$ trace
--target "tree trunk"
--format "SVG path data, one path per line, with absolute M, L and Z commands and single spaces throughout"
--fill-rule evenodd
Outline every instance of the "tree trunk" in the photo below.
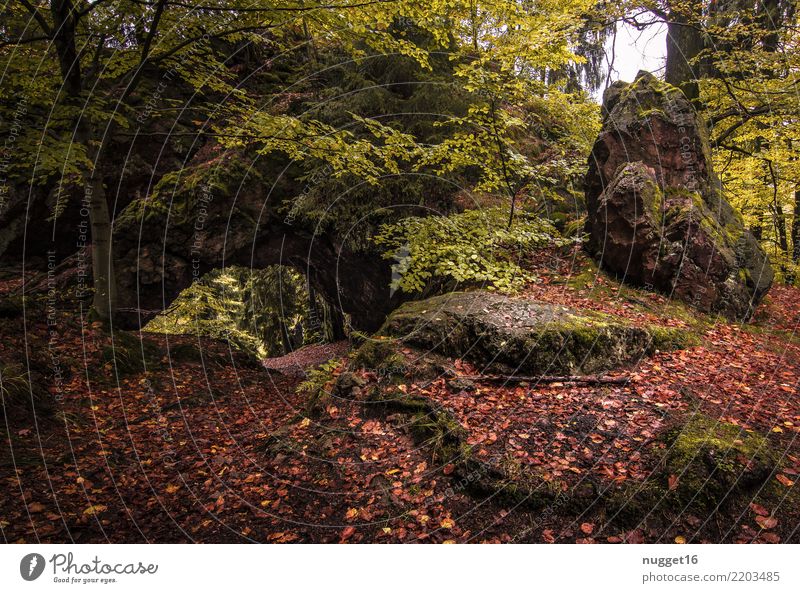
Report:
M 84 199 L 87 203 L 90 221 L 92 249 L 92 263 L 94 295 L 90 316 L 105 322 L 111 320 L 116 308 L 117 291 L 113 268 L 112 238 L 112 228 L 99 162 L 102 155 L 104 140 L 97 149 L 91 149 L 93 134 L 92 125 L 81 115 L 77 116 L 75 141 L 87 147 L 90 161 L 94 164 L 92 170 L 84 173 Z M 76 42 L 77 16 L 72 0 L 52 0 L 50 8 L 54 24 L 53 41 L 58 57 L 65 101 L 77 107 L 80 114 L 84 108 L 82 94 L 83 82 Z
M 92 253 L 92 262 L 94 293 L 92 305 L 92 315 L 97 319 L 105 322 L 111 320 L 117 306 L 117 293 L 113 262 L 112 237 L 112 227 L 102 177 L 94 174 L 87 181 L 87 191 L 92 192 L 89 197 Z
M 696 60 L 704 47 L 703 37 L 696 19 L 687 14 L 674 12 L 669 15 L 667 38 L 667 53 L 665 81 L 681 89 L 690 101 L 697 105 L 700 96 L 698 83 L 699 73 L 699 65 Z
M 792 258 L 795 263 L 800 263 L 800 187 L 794 191 L 794 202 L 792 228 Z

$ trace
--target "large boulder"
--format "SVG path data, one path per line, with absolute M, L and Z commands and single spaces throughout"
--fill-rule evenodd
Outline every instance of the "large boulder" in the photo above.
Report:
M 450 293 L 424 300 L 405 303 L 389 316 L 379 333 L 410 345 L 458 358 L 469 359 L 485 369 L 524 375 L 552 375 L 597 373 L 627 363 L 634 362 L 656 349 L 662 350 L 684 346 L 691 339 L 685 330 L 656 326 L 648 326 L 594 311 L 581 311 L 558 305 L 484 291 Z
M 663 292 L 687 302 L 705 312 L 722 314 L 732 319 L 746 320 L 772 284 L 773 274 L 768 258 L 750 231 L 745 228 L 741 215 L 724 199 L 719 182 L 713 171 L 708 130 L 704 122 L 680 90 L 657 79 L 649 73 L 640 72 L 633 83 L 616 82 L 605 92 L 603 128 L 592 150 L 586 182 L 588 248 L 600 261 L 604 268 L 632 284 Z

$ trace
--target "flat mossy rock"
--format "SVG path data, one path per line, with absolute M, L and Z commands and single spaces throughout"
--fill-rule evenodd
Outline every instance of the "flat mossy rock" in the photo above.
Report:
M 772 284 L 773 274 L 768 258 L 739 215 L 723 197 L 719 182 L 713 171 L 708 131 L 704 122 L 680 90 L 657 79 L 649 73 L 640 72 L 633 84 L 613 83 L 604 96 L 604 125 L 590 156 L 586 184 L 588 248 L 605 268 L 632 284 L 651 288 L 676 297 L 707 313 L 718 313 L 736 320 L 746 320 Z
M 561 306 L 502 295 L 486 291 L 450 293 L 421 301 L 408 302 L 392 313 L 379 333 L 399 340 L 410 345 L 431 350 L 453 357 L 469 359 L 485 368 L 525 375 L 589 374 L 599 372 L 633 361 L 657 349 L 669 349 L 684 347 L 691 337 L 685 330 L 655 326 L 645 326 L 593 311 L 579 311 Z

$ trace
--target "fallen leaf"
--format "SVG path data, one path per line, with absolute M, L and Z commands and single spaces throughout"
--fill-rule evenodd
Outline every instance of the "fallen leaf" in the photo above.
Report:
M 684 536 L 679 536 L 681 535 L 674 537 L 674 542 L 677 544 L 686 544 L 686 540 Z
M 668 488 L 670 491 L 674 491 L 677 487 L 679 482 L 679 477 L 673 474 L 668 477 Z
M 773 529 L 778 524 L 778 520 L 776 518 L 772 517 L 756 516 L 755 520 L 762 529 L 766 530 Z
M 583 533 L 588 535 L 594 532 L 594 524 L 586 522 L 581 524 L 580 528 Z

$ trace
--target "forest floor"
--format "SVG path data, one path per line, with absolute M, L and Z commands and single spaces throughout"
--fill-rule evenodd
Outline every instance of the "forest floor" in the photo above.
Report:
M 542 256 L 529 264 L 540 277 L 522 296 L 692 330 L 697 343 L 680 351 L 660 352 L 605 376 L 613 382 L 597 385 L 569 382 L 531 383 L 483 381 L 471 364 L 455 359 L 447 375 L 423 382 L 395 383 L 393 390 L 426 399 L 457 422 L 473 457 L 487 467 L 503 468 L 502 479 L 535 474 L 550 502 L 532 504 L 531 494 L 472 487 L 481 481 L 438 453 L 436 434 L 419 435 L 418 419 L 402 411 L 366 405 L 364 398 L 331 396 L 312 415 L 306 393 L 297 389 L 308 371 L 331 358 L 347 361 L 347 344 L 313 346 L 263 365 L 230 351 L 227 344 L 193 337 L 144 334 L 144 348 L 137 334 L 115 332 L 113 350 L 111 335 L 74 314 L 31 304 L 23 316 L 0 310 L 0 355 L 6 412 L 0 430 L 0 532 L 6 542 L 610 542 L 799 542 L 800 514 L 796 484 L 800 470 L 800 338 L 800 290 L 775 285 L 749 325 L 733 324 L 693 313 L 659 295 L 628 288 L 595 271 L 583 255 L 569 257 Z M 664 436 L 699 416 L 740 428 L 739 444 L 757 435 L 773 453 L 771 473 L 745 488 L 732 487 L 705 507 L 683 498 L 631 512 L 638 491 L 657 483 L 667 494 L 680 491 L 683 473 L 664 466 L 671 442 Z M 15 380 L 21 385 L 29 367 L 35 392 L 45 387 L 49 397 L 13 397 Z M 358 371 L 359 394 L 377 381 L 373 373 Z M 17 280 L 0 285 L 0 293 L 17 289 Z M 425 356 L 405 348 L 406 358 Z M 567 496 L 586 486 L 581 497 Z

